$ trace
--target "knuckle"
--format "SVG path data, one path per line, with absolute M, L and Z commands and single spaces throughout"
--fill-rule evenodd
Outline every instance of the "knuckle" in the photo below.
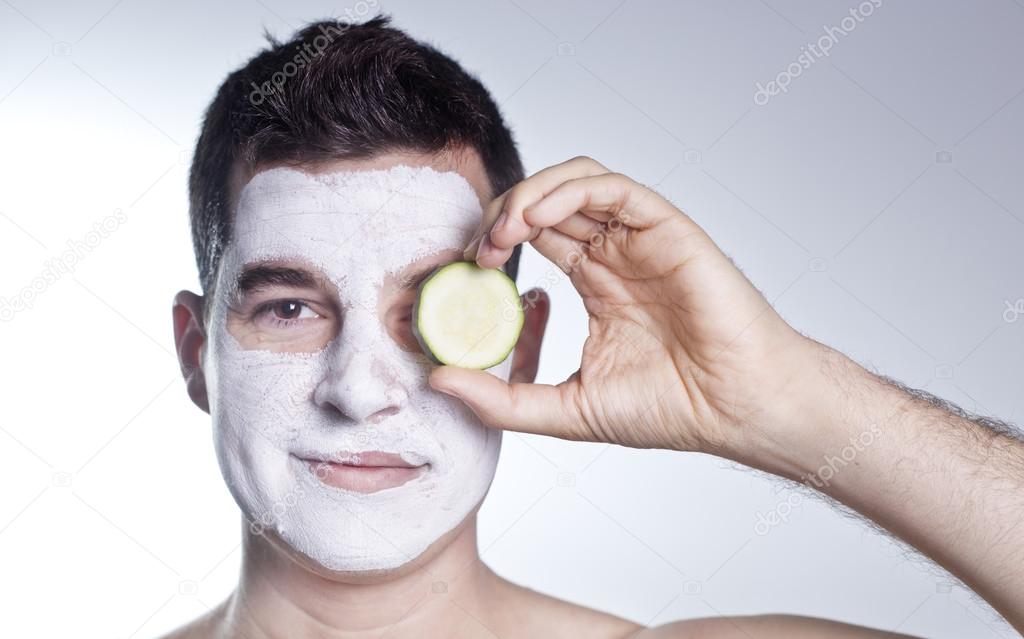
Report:
M 628 194 L 636 183 L 629 177 L 624 174 L 617 172 L 610 172 L 597 178 L 613 192 L 621 196 Z
M 531 186 L 524 183 L 520 183 L 509 192 L 508 196 L 504 201 L 498 213 L 506 213 L 508 216 L 522 219 L 522 210 L 538 198 L 532 195 Z
M 572 158 L 569 162 L 575 165 L 591 169 L 593 171 L 607 172 L 609 170 L 605 166 L 593 158 L 585 155 L 579 155 Z

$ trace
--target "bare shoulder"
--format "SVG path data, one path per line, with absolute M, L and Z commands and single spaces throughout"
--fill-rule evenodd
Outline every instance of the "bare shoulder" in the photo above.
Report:
M 509 636 L 542 636 L 554 639 L 562 637 L 577 639 L 582 635 L 589 638 L 612 639 L 623 639 L 643 630 L 643 626 L 617 616 L 542 593 L 502 579 L 504 589 L 503 598 L 506 603 L 503 610 L 502 626 L 511 629 Z
M 912 636 L 824 619 L 793 615 L 770 614 L 742 616 L 705 618 L 679 621 L 641 630 L 634 634 L 625 636 L 629 639 L 747 639 L 753 636 L 763 639 L 916 639 Z
M 760 639 L 917 639 L 911 636 L 824 619 L 794 615 L 770 614 L 690 619 L 648 628 L 623 618 L 550 596 L 506 581 L 506 618 L 502 621 L 514 630 L 509 636 L 578 637 L 582 634 L 588 637 L 612 639 L 749 639 L 754 636 Z

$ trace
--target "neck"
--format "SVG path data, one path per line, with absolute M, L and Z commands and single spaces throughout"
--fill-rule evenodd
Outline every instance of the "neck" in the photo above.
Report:
M 356 575 L 319 574 L 289 555 L 280 541 L 253 534 L 244 525 L 243 558 L 239 587 L 223 605 L 224 636 L 242 636 L 272 639 L 314 637 L 348 638 L 386 635 L 392 637 L 452 636 L 457 628 L 466 624 L 467 615 L 486 626 L 489 613 L 500 608 L 494 605 L 501 579 L 480 561 L 477 548 L 476 515 L 474 511 L 458 528 L 444 537 L 413 563 L 388 574 L 370 576 Z

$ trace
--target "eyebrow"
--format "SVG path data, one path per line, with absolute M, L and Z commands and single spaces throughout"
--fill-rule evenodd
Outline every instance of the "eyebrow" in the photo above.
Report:
M 240 295 L 271 286 L 286 286 L 298 288 L 317 288 L 320 283 L 320 278 L 309 271 L 301 268 L 268 264 L 255 264 L 244 268 L 235 281 L 234 290 Z
M 318 288 L 322 283 L 322 278 L 304 268 L 262 263 L 256 263 L 243 268 L 234 283 L 235 294 L 240 296 L 262 288 L 274 286 L 285 286 L 297 288 Z M 457 256 L 440 255 L 437 259 L 432 260 L 413 270 L 401 278 L 401 286 L 403 290 L 416 288 L 438 267 L 458 260 Z

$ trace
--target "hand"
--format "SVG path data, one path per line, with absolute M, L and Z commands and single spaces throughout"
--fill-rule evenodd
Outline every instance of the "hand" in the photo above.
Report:
M 589 315 L 589 332 L 578 371 L 559 385 L 508 383 L 486 372 L 445 366 L 433 370 L 429 382 L 436 389 L 462 398 L 488 426 L 578 440 L 606 442 L 635 447 L 700 451 L 735 457 L 728 452 L 746 450 L 786 423 L 797 391 L 804 392 L 800 375 L 812 363 L 817 344 L 792 329 L 695 222 L 659 194 L 589 158 L 577 157 L 534 174 L 493 200 L 486 208 L 477 239 L 467 248 L 465 257 L 487 268 L 503 265 L 516 245 L 528 240 L 540 253 L 567 272 Z

